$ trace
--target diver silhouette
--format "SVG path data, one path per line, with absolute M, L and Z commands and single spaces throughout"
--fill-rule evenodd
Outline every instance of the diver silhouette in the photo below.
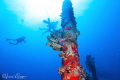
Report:
M 86 61 L 85 62 L 87 70 L 92 73 L 92 80 L 98 80 L 96 74 L 96 69 L 94 59 L 96 58 L 92 57 L 90 56 L 92 55 L 87 55 L 86 57 Z
M 26 43 L 28 41 L 24 40 L 27 38 L 23 36 L 17 39 L 6 39 L 6 41 L 9 41 L 9 44 L 17 45 L 19 43 Z M 13 41 L 14 41 L 14 42 L 13 43 Z
M 44 23 L 49 25 L 46 26 L 49 28 L 38 28 L 41 30 L 47 30 L 43 33 L 42 34 L 42 35 L 48 32 L 53 33 L 56 31 L 56 26 L 58 23 L 58 21 L 54 22 L 55 21 L 51 22 L 50 23 L 50 18 L 47 19 L 49 20 L 43 20 Z

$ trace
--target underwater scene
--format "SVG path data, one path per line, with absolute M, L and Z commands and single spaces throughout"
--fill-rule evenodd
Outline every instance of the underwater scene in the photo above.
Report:
M 120 0 L 0 0 L 0 80 L 120 80 Z

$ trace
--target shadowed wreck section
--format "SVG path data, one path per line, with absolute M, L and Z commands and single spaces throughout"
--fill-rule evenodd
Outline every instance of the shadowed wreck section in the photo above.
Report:
M 59 55 L 60 58 L 62 58 L 62 65 L 58 70 L 58 71 L 61 75 L 61 80 L 91 80 L 88 74 L 86 73 L 85 73 L 84 69 L 80 63 L 79 64 L 80 59 L 79 58 L 78 49 L 77 38 L 80 33 L 77 29 L 76 27 L 76 23 L 73 10 L 71 1 L 69 0 L 64 0 L 63 3 L 62 7 L 62 11 L 61 16 L 60 14 L 62 20 L 61 23 L 62 29 L 58 30 L 55 32 L 51 34 L 49 35 L 51 36 L 47 36 L 48 41 L 46 45 L 51 47 L 54 49 L 52 50 L 58 51 L 62 51 Z
M 87 70 L 92 73 L 92 79 L 95 80 L 99 80 L 97 79 L 96 70 L 95 61 L 94 60 L 95 58 L 90 55 L 87 55 L 86 57 L 86 61 L 85 62 Z

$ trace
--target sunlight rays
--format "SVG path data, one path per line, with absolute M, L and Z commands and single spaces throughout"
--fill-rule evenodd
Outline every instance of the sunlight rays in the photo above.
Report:
M 52 20 L 53 21 L 57 21 L 55 20 L 59 21 L 60 24 L 60 16 L 59 16 L 61 13 L 62 4 L 63 0 L 4 0 L 6 4 L 8 10 L 14 11 L 13 12 L 16 16 L 17 14 L 18 20 L 18 22 L 24 24 L 24 26 L 28 26 L 30 27 L 37 28 L 41 26 L 39 25 L 44 23 L 42 22 L 43 20 L 48 18 L 49 16 Z M 93 0 L 70 0 L 72 1 L 75 13 L 75 15 L 76 17 L 81 16 L 88 7 L 89 3 Z

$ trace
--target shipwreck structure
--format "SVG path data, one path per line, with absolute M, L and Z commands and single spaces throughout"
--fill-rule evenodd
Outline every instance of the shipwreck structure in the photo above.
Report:
M 48 36 L 47 37 L 48 41 L 46 45 L 52 47 L 53 49 L 53 50 L 57 51 L 61 51 L 61 53 L 59 55 L 60 58 L 62 58 L 62 65 L 58 70 L 58 71 L 61 75 L 61 80 L 90 80 L 89 75 L 85 73 L 84 69 L 80 63 L 79 64 L 80 59 L 79 58 L 80 54 L 78 54 L 78 49 L 77 38 L 80 33 L 77 29 L 76 23 L 73 10 L 72 4 L 70 0 L 64 0 L 63 3 L 62 8 L 61 19 L 62 19 L 61 22 L 62 29 L 56 31 Z
M 92 73 L 92 80 L 98 80 L 96 73 L 96 68 L 94 59 L 96 59 L 90 55 L 88 55 L 87 54 L 85 63 L 86 65 L 86 69 L 90 72 Z

